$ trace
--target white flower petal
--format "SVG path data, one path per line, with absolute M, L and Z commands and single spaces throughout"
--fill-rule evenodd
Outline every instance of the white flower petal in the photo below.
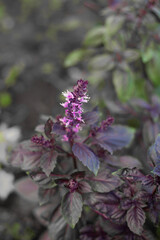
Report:
M 1 182 L 0 191 L 0 198 L 4 200 L 8 197 L 8 196 L 14 189 L 13 180 L 14 182 L 14 175 L 6 172 L 7 171 L 1 170 L 0 171 L 0 184 Z

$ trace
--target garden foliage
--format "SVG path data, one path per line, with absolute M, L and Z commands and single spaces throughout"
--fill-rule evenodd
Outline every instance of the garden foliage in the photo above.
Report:
M 105 96 L 105 92 L 108 87 L 108 82 L 112 81 L 117 96 L 120 101 L 125 102 L 129 100 L 133 97 L 140 97 L 144 99 L 148 99 L 148 93 L 152 90 L 158 94 L 160 94 L 159 80 L 160 72 L 159 66 L 160 62 L 160 33 L 159 29 L 160 17 L 160 4 L 158 0 L 134 0 L 130 1 L 122 0 L 117 1 L 111 0 L 111 1 L 105 1 L 104 8 L 98 5 L 98 0 L 97 3 L 97 9 L 101 9 L 101 19 L 86 35 L 81 47 L 73 51 L 66 57 L 64 65 L 68 68 L 78 64 L 82 71 L 85 69 L 88 74 L 87 78 L 96 88 L 99 87 L 104 94 L 102 94 L 98 97 Z M 109 4 L 106 8 L 106 2 Z M 104 103 L 104 98 L 102 100 Z

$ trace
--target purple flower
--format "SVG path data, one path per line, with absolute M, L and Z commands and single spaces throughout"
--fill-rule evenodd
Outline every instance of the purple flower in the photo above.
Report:
M 77 85 L 73 87 L 74 91 L 73 92 L 67 91 L 62 93 L 65 97 L 66 98 L 66 102 L 61 104 L 66 110 L 65 111 L 65 116 L 62 118 L 60 118 L 60 122 L 67 128 L 73 131 L 71 132 L 74 133 L 78 132 L 81 128 L 81 124 L 85 122 L 84 121 L 82 117 L 83 108 L 82 110 L 82 104 L 88 102 L 89 98 L 87 95 L 87 89 L 88 81 L 85 81 L 81 79 L 77 81 Z M 63 139 L 67 141 L 68 139 L 67 135 L 65 135 Z
M 31 142 L 35 143 L 35 144 L 46 148 L 53 149 L 54 147 L 54 139 L 46 140 L 43 135 L 39 136 L 36 135 L 31 138 Z

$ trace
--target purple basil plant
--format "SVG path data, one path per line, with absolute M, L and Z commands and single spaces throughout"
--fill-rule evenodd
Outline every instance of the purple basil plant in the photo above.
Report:
M 120 155 L 122 148 L 126 148 L 130 146 L 134 138 L 135 133 L 134 129 L 126 126 L 114 124 L 114 118 L 108 115 L 105 120 L 100 121 L 100 115 L 97 108 L 89 112 L 84 113 L 82 105 L 90 100 L 87 94 L 88 81 L 78 80 L 77 85 L 73 87 L 73 91 L 67 91 L 63 93 L 66 100 L 62 105 L 65 110 L 64 116 L 58 116 L 55 118 L 49 118 L 44 125 L 40 125 L 36 128 L 37 132 L 31 139 L 20 143 L 17 148 L 13 150 L 10 162 L 13 166 L 18 167 L 27 172 L 28 177 L 21 179 L 16 182 L 16 188 L 19 193 L 26 198 L 37 201 L 37 196 L 40 204 L 34 211 L 34 214 L 42 224 L 49 229 L 42 237 L 41 235 L 40 240 L 105 240 L 149 240 L 156 239 L 153 229 L 159 223 L 160 199 L 160 135 L 158 135 L 155 143 L 149 149 L 148 159 L 145 164 L 150 165 L 151 171 L 147 174 L 143 171 L 141 162 L 132 156 L 124 155 Z M 146 108 L 150 110 L 154 114 L 154 109 L 144 103 Z

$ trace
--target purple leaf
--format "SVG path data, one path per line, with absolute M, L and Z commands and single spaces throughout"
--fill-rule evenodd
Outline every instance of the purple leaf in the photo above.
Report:
M 119 167 L 126 168 L 135 168 L 135 167 L 139 169 L 142 169 L 142 165 L 139 160 L 131 156 L 122 156 L 120 157 L 119 158 Z
M 46 204 L 48 205 L 45 205 L 35 208 L 33 214 L 34 212 L 34 215 L 39 222 L 44 226 L 48 226 L 49 222 L 49 219 L 43 217 L 43 213 L 45 212 L 45 214 L 47 210 L 48 212 L 48 206 L 50 205 Z M 50 208 L 51 210 L 51 205 Z
M 136 168 L 134 167 L 141 169 L 142 169 L 142 165 L 140 161 L 137 159 L 131 156 L 121 156 L 119 157 L 111 155 L 107 155 L 106 157 L 105 155 L 105 161 L 109 164 L 113 166 L 115 166 L 121 168 Z
M 88 179 L 90 182 L 92 186 L 95 191 L 103 193 L 104 192 L 109 192 L 115 189 L 121 185 L 122 183 L 122 182 L 118 176 L 112 176 L 112 175 L 108 173 L 109 172 L 105 170 L 100 172 L 99 172 L 97 176 L 95 177 L 89 177 Z
M 147 146 L 152 144 L 156 139 L 157 136 L 160 131 L 160 124 L 156 122 L 157 123 L 155 123 L 150 120 L 148 121 L 146 121 L 143 126 L 143 136 L 144 142 Z
M 91 226 L 86 226 L 80 229 L 80 240 L 108 240 L 110 239 L 107 234 L 100 226 L 96 226 L 92 225 L 94 226 L 89 225 Z
M 136 204 L 132 206 L 127 212 L 126 219 L 129 229 L 134 233 L 138 235 L 141 235 L 143 230 L 143 226 L 145 222 L 145 213 L 141 207 Z
M 160 176 L 160 163 L 158 164 L 157 164 L 155 168 L 154 168 L 152 172 L 156 175 L 159 176 Z
M 75 231 L 71 228 L 70 227 L 66 222 L 64 218 L 61 214 L 60 208 L 58 208 L 54 213 L 53 217 L 49 226 L 49 235 L 50 235 L 52 240 L 64 240 L 75 239 Z
M 130 103 L 134 105 L 132 106 L 136 106 L 149 110 L 151 107 L 152 106 L 145 101 L 141 99 L 135 98 L 137 99 L 132 99 Z
M 27 177 L 23 177 L 25 178 L 21 178 L 20 180 L 16 181 L 15 185 L 15 189 L 18 194 L 25 199 L 30 201 L 37 202 L 38 202 L 38 187 L 32 180 Z
M 19 153 L 17 151 L 17 153 L 22 160 L 22 169 L 25 170 L 32 170 L 39 167 L 40 166 L 40 162 L 39 160 L 42 154 L 43 149 L 42 148 L 41 146 L 38 146 L 33 143 L 30 141 L 25 141 L 20 144 Z
M 86 166 L 96 175 L 97 175 L 99 167 L 99 160 L 96 155 L 92 152 L 92 150 L 88 148 L 85 144 L 79 143 L 75 143 L 72 148 L 72 150 L 75 156 L 82 162 L 84 166 Z
M 159 134 L 156 139 L 155 143 L 149 148 L 149 155 L 150 159 L 154 162 L 153 163 L 152 165 L 154 166 L 153 173 L 159 176 L 160 176 L 160 134 Z
M 80 181 L 78 184 L 78 190 L 82 193 L 87 193 L 92 192 L 92 188 L 91 188 L 90 184 L 84 181 Z
M 109 127 L 104 131 L 100 130 L 102 131 L 97 132 L 95 139 L 95 143 L 99 145 L 104 149 L 111 153 L 111 155 L 114 151 L 122 149 L 124 147 L 128 147 L 133 139 L 134 135 L 134 129 L 124 126 L 118 125 L 114 125 L 116 126 Z
M 57 153 L 54 151 L 46 151 L 41 157 L 40 162 L 42 169 L 47 176 L 49 177 L 50 173 L 52 172 L 55 167 L 57 158 Z
M 156 180 L 155 182 L 156 178 L 154 178 L 154 177 L 150 175 L 147 175 L 142 178 L 142 183 L 146 191 L 150 193 L 153 193 L 157 187 L 156 184 Z
M 35 182 L 41 186 L 45 187 L 49 186 L 47 187 L 54 185 L 54 181 L 51 177 L 47 177 L 45 173 L 41 172 L 33 172 L 29 174 L 31 175 L 30 176 L 33 180 Z
M 72 192 L 68 192 L 64 197 L 62 201 L 62 213 L 68 224 L 73 228 L 74 228 L 80 217 L 82 212 L 82 208 L 83 204 L 81 195 L 77 192 L 76 191 Z
M 95 109 L 94 107 L 93 111 L 84 113 L 83 116 L 83 117 L 85 124 L 90 125 L 92 126 L 98 122 L 99 118 L 99 113 L 96 107 Z
M 120 202 L 118 197 L 116 197 L 113 193 L 109 192 L 111 193 L 104 193 L 106 194 L 98 193 L 90 193 L 86 198 L 85 203 L 91 207 L 94 210 L 101 215 L 103 215 L 104 218 L 109 219 L 115 211 L 119 206 Z
M 54 201 L 58 202 L 59 200 L 59 195 L 56 193 L 58 193 L 58 189 L 56 188 L 48 188 L 50 189 L 43 188 L 39 188 L 39 195 L 40 205 L 41 205 L 45 204 L 54 200 Z
M 54 123 L 53 126 L 53 133 L 61 136 L 61 135 L 65 135 L 66 133 L 64 127 L 58 122 L 56 123 Z
M 47 226 L 51 220 L 52 216 L 57 214 L 57 209 L 60 209 L 60 202 L 58 201 L 52 201 L 51 203 L 43 205 L 43 206 L 38 207 L 34 210 L 34 214 L 37 219 L 42 225 Z
M 158 134 L 158 135 L 155 142 L 155 150 L 158 157 L 160 157 L 160 134 Z
M 23 151 L 22 146 L 20 143 L 16 148 L 11 154 L 10 159 L 9 157 L 9 162 L 12 166 L 17 167 L 21 168 L 20 167 L 22 166 L 23 160 Z
M 21 167 L 25 170 L 29 170 L 36 167 L 39 167 L 39 161 L 38 161 L 41 156 L 42 148 L 38 146 L 37 146 L 30 141 L 23 141 L 23 142 L 19 144 L 17 148 L 14 150 L 10 159 L 10 163 L 14 166 L 17 167 Z
M 77 180 L 83 179 L 85 175 L 85 171 L 77 171 L 79 172 L 75 172 L 71 174 L 71 177 Z

